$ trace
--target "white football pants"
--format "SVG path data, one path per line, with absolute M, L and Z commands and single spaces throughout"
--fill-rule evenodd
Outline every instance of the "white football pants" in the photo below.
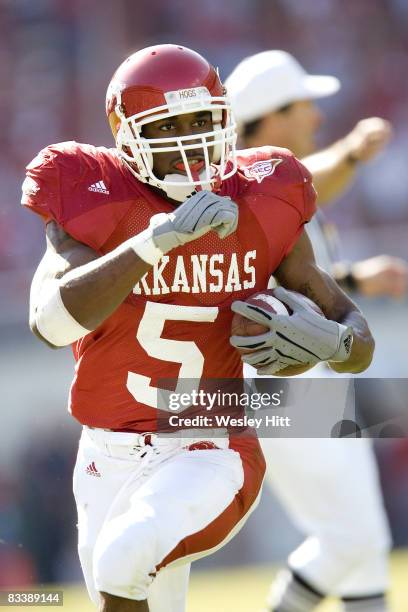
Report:
M 229 540 L 241 527 L 257 503 L 260 486 L 255 499 L 250 496 L 250 507 L 243 516 L 238 511 L 243 505 L 241 496 L 246 487 L 242 455 L 228 447 L 229 441 L 225 438 L 213 439 L 218 448 L 202 450 L 185 450 L 186 440 L 156 438 L 152 444 L 141 449 L 134 443 L 141 435 L 84 428 L 79 447 L 78 457 L 74 473 L 74 492 L 78 513 L 79 556 L 89 594 L 94 603 L 99 605 L 99 591 L 134 600 L 147 599 L 151 612 L 184 612 L 190 561 L 215 551 Z
M 282 503 L 297 527 L 309 537 L 289 556 L 289 566 L 322 592 L 340 596 L 359 596 L 385 591 L 388 585 L 388 555 L 390 544 L 390 535 L 381 496 L 376 466 L 369 439 L 339 439 L 265 438 L 260 441 L 267 463 L 266 481 Z

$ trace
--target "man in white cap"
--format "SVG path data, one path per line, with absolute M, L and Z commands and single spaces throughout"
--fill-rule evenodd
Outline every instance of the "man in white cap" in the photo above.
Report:
M 268 465 L 267 479 L 297 525 L 307 536 L 304 542 L 290 555 L 287 568 L 280 573 L 272 586 L 267 610 L 273 612 L 307 612 L 316 608 L 326 596 L 333 595 L 341 599 L 344 612 L 383 612 L 388 609 L 384 594 L 388 585 L 388 555 L 390 540 L 373 452 L 368 440 L 297 438 L 264 438 L 262 444 Z M 340 87 L 338 79 L 332 76 L 309 75 L 291 55 L 283 51 L 274 50 L 262 52 L 242 60 L 225 82 L 237 121 L 243 147 L 274 145 L 291 149 L 312 172 L 320 206 L 341 193 L 352 180 L 359 164 L 373 158 L 388 142 L 391 131 L 389 123 L 381 118 L 363 119 L 343 138 L 322 151 L 315 153 L 315 136 L 323 117 L 313 100 L 337 93 Z M 387 295 L 398 298 L 406 292 L 408 275 L 406 263 L 398 258 L 381 256 L 357 262 L 350 267 L 333 262 L 331 247 L 316 216 L 307 226 L 319 265 L 331 272 L 344 288 L 358 291 L 367 296 Z M 342 403 L 342 398 L 330 398 L 325 394 L 324 401 Z M 255 372 L 247 370 L 248 377 Z
M 271 50 L 259 53 L 244 59 L 233 71 L 225 82 L 234 109 L 243 147 L 271 145 L 280 146 L 290 149 L 303 162 L 313 175 L 314 184 L 319 196 L 318 205 L 323 206 L 341 194 L 351 183 L 359 165 L 375 157 L 386 146 L 391 134 L 391 126 L 386 120 L 375 117 L 360 120 L 353 129 L 341 139 L 322 151 L 315 153 L 315 138 L 324 116 L 313 100 L 337 93 L 340 87 L 340 81 L 334 76 L 309 75 L 290 53 L 279 50 Z M 367 297 L 388 296 L 395 298 L 403 298 L 408 288 L 408 266 L 403 260 L 387 255 L 380 255 L 356 262 L 349 266 L 341 262 L 333 262 L 333 252 L 335 245 L 322 240 L 314 240 L 315 252 L 323 268 L 329 268 L 343 289 L 354 290 Z M 309 228 L 309 235 L 313 239 L 323 232 L 316 220 Z

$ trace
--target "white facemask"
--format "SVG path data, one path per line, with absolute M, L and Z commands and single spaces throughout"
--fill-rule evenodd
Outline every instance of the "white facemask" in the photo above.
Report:
M 205 87 L 180 90 L 165 93 L 166 104 L 126 118 L 121 109 L 120 96 L 117 101 L 116 112 L 121 121 L 116 140 L 119 154 L 131 169 L 133 174 L 140 180 L 164 191 L 168 197 L 181 202 L 197 190 L 210 190 L 221 181 L 231 176 L 236 172 L 237 166 L 235 145 L 236 141 L 236 126 L 232 116 L 229 101 L 224 97 L 212 97 Z M 177 115 L 204 111 L 208 111 L 212 113 L 213 131 L 174 138 L 148 139 L 142 136 L 143 125 Z M 184 174 L 167 174 L 162 180 L 153 173 L 153 152 L 158 153 L 178 152 L 184 165 Z M 203 151 L 204 165 L 202 171 L 194 176 L 189 166 L 186 152 L 193 149 Z M 225 126 L 221 126 L 223 117 L 226 117 Z M 228 162 L 231 162 L 228 173 L 226 169 Z

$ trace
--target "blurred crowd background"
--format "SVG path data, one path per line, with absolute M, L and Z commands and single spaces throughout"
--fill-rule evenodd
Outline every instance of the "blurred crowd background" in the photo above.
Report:
M 295 55 L 311 73 L 334 74 L 343 82 L 341 91 L 320 104 L 327 117 L 319 138 L 322 147 L 345 134 L 361 118 L 378 114 L 392 121 L 395 137 L 385 153 L 362 170 L 352 189 L 329 209 L 329 214 L 341 231 L 343 257 L 352 260 L 384 252 L 408 258 L 407 238 L 408 234 L 408 3 L 403 0 L 193 0 L 69 0 L 0 0 L 0 297 L 0 371 L 2 395 L 0 461 L 0 587 L 80 579 L 80 572 L 76 554 L 75 513 L 71 490 L 71 477 L 79 428 L 66 413 L 66 400 L 73 364 L 69 350 L 52 352 L 31 337 L 26 324 L 30 279 L 45 247 L 42 222 L 18 206 L 25 165 L 47 144 L 68 139 L 110 146 L 111 138 L 104 113 L 105 87 L 118 64 L 130 53 L 149 44 L 172 42 L 192 47 L 218 66 L 223 79 L 244 56 L 266 49 L 284 49 Z M 282 560 L 288 549 L 300 539 L 268 492 L 260 508 L 238 539 L 205 564 Z M 408 303 L 381 300 L 361 303 L 373 327 L 377 341 L 377 356 L 366 376 L 385 379 L 408 376 L 408 363 L 406 357 Z M 396 546 L 408 545 L 408 441 L 403 438 L 376 441 L 386 504 Z M 379 403 L 402 402 L 401 397 L 380 389 L 375 395 Z

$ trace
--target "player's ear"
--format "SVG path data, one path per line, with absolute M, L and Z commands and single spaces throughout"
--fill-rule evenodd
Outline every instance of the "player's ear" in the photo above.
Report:
M 112 111 L 109 115 L 108 119 L 111 130 L 114 137 L 116 140 L 117 133 L 120 126 L 120 120 L 117 115 L 115 111 Z

